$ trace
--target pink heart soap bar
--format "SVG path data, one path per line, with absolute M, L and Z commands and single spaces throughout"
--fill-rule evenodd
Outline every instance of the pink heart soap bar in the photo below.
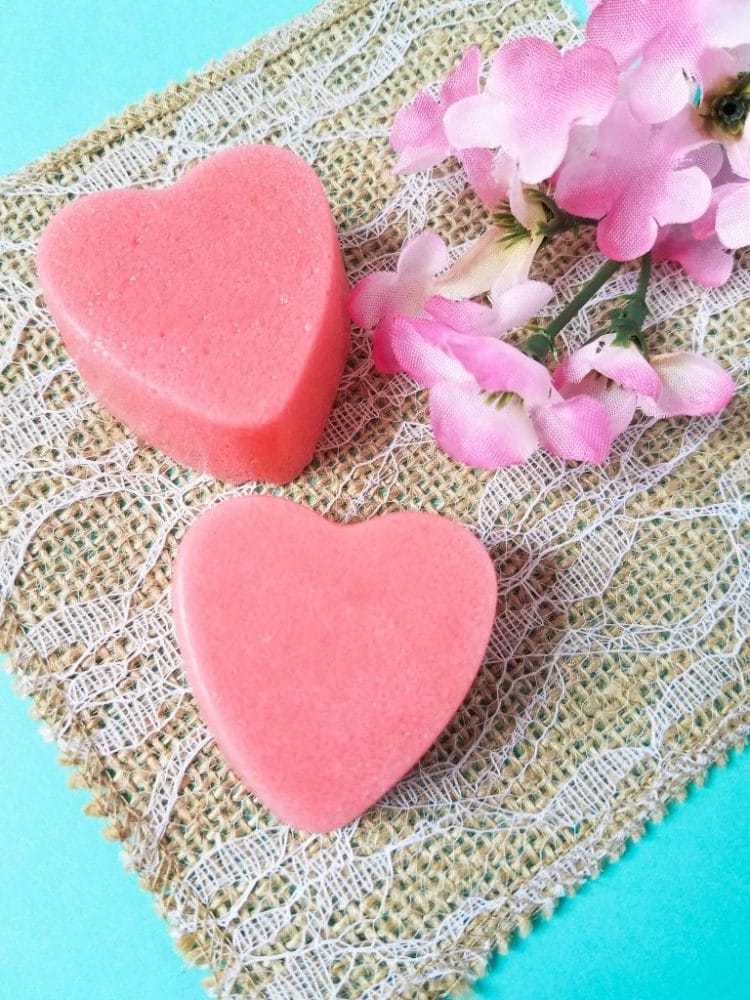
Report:
M 434 514 L 398 512 L 353 525 L 334 524 L 304 506 L 273 496 L 230 498 L 195 520 L 181 544 L 174 568 L 173 605 L 177 635 L 190 683 L 207 726 L 236 774 L 279 819 L 311 832 L 325 832 L 355 819 L 380 797 L 425 753 L 455 712 L 476 675 L 487 646 L 496 609 L 497 583 L 491 560 L 480 542 L 462 526 Z
M 310 460 L 333 402 L 348 349 L 350 327 L 345 312 L 346 280 L 333 219 L 323 187 L 312 169 L 292 152 L 268 144 L 226 150 L 201 163 L 172 187 L 162 190 L 128 189 L 89 194 L 62 209 L 43 233 L 38 250 L 38 272 L 50 312 L 85 381 L 102 404 L 139 436 L 189 467 L 238 483 L 253 478 L 281 483 L 293 479 Z

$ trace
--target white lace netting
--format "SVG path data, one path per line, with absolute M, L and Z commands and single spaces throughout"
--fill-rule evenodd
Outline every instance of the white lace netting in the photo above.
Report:
M 332 911 L 375 891 L 386 901 L 397 854 L 417 851 L 440 829 L 469 830 L 480 802 L 485 833 L 503 830 L 533 842 L 535 832 L 586 828 L 573 845 L 505 894 L 473 891 L 431 930 L 369 945 L 384 974 L 356 995 L 372 1000 L 407 994 L 426 981 L 485 958 L 493 933 L 472 953 L 461 933 L 481 914 L 503 913 L 508 925 L 541 907 L 599 866 L 650 815 L 658 814 L 668 791 L 698 775 L 715 752 L 698 754 L 666 738 L 671 728 L 699 712 L 732 683 L 743 689 L 724 714 L 744 734 L 749 707 L 739 655 L 748 637 L 750 564 L 743 527 L 747 517 L 748 455 L 726 468 L 712 503 L 675 502 L 658 510 L 665 527 L 709 519 L 718 526 L 716 586 L 708 586 L 699 605 L 676 613 L 669 624 L 618 622 L 616 611 L 602 603 L 590 620 L 560 634 L 542 659 L 521 656 L 511 677 L 504 669 L 553 604 L 560 613 L 604 593 L 653 517 L 632 504 L 691 459 L 721 423 L 719 416 L 686 422 L 662 461 L 643 461 L 641 445 L 652 424 L 641 419 L 617 442 L 615 459 L 602 470 L 583 469 L 540 454 L 526 465 L 488 476 L 465 522 L 497 555 L 504 586 L 526 594 L 522 606 L 501 613 L 488 658 L 499 689 L 530 683 L 533 690 L 500 744 L 487 741 L 505 704 L 498 697 L 487 710 L 486 723 L 457 754 L 425 763 L 390 793 L 385 806 L 395 812 L 420 805 L 423 819 L 371 853 L 357 851 L 357 822 L 309 851 L 316 838 L 301 840 L 282 827 L 266 825 L 239 837 L 221 839 L 193 861 L 164 903 L 176 934 L 193 933 L 218 892 L 232 886 L 235 901 L 213 918 L 231 936 L 231 959 L 221 978 L 220 995 L 232 995 L 246 968 L 266 960 L 295 908 L 308 910 L 307 939 L 285 951 L 262 995 L 271 1000 L 321 1000 L 345 993 L 358 948 L 325 933 Z M 0 550 L 0 595 L 8 600 L 34 537 L 46 521 L 77 502 L 119 495 L 131 497 L 157 527 L 137 577 L 89 601 L 63 604 L 27 627 L 18 659 L 22 691 L 36 696 L 53 683 L 64 692 L 67 715 L 54 726 L 54 737 L 73 754 L 115 758 L 146 746 L 179 712 L 187 693 L 173 635 L 167 595 L 156 605 L 134 608 L 134 598 L 163 553 L 168 536 L 196 517 L 191 497 L 207 478 L 151 476 L 131 466 L 139 445 L 129 437 L 80 474 L 82 459 L 69 437 L 93 403 L 88 396 L 51 408 L 45 393 L 58 377 L 75 372 L 67 360 L 17 380 L 1 403 L 0 497 L 10 505 L 28 482 L 50 473 L 69 482 L 51 498 L 40 492 L 15 521 Z M 379 0 L 360 35 L 327 64 L 302 65 L 282 93 L 267 101 L 261 65 L 186 104 L 170 136 L 134 131 L 66 183 L 9 178 L 5 194 L 79 195 L 141 182 L 168 184 L 181 174 L 185 165 L 229 143 L 261 140 L 271 134 L 314 164 L 322 149 L 335 142 L 386 137 L 387 128 L 365 128 L 334 134 L 319 125 L 359 100 L 399 67 L 428 26 L 457 29 L 469 11 L 475 24 L 500 17 L 514 0 L 430 0 L 414 11 L 395 0 Z M 500 772 L 516 746 L 527 740 L 537 747 L 564 715 L 568 664 L 589 655 L 638 659 L 685 653 L 684 668 L 663 682 L 656 675 L 644 700 L 640 730 L 630 739 L 599 743 L 571 764 L 569 777 L 534 809 L 522 784 L 535 756 L 508 783 L 486 795 L 488 771 Z M 462 174 L 407 177 L 372 218 L 340 233 L 350 260 L 365 259 L 349 275 L 354 282 L 368 271 L 393 265 L 390 255 L 370 252 L 375 239 L 396 225 L 413 234 L 429 224 L 433 204 L 465 186 Z M 750 272 L 740 268 L 721 290 L 702 291 L 673 268 L 660 271 L 650 299 L 653 328 L 680 315 L 690 317 L 686 343 L 710 355 L 712 318 L 750 297 Z M 210 738 L 197 721 L 168 756 L 154 780 L 138 838 L 125 860 L 142 874 L 152 873 L 186 776 Z M 388 510 L 399 504 L 390 487 L 431 432 L 425 416 L 401 424 L 367 468 L 357 467 L 328 506 L 350 519 L 386 494 Z M 416 390 L 405 378 L 386 383 L 365 364 L 347 372 L 342 398 L 355 382 L 359 391 L 333 413 L 321 450 L 344 449 L 376 416 L 383 400 L 402 409 Z M 6 329 L 0 371 L 15 363 L 26 328 L 50 323 L 37 287 L 29 287 L 4 269 L 0 305 Z M 294 898 L 247 916 L 243 908 L 259 882 L 281 871 L 296 887 Z M 613 279 L 565 335 L 569 344 L 583 343 L 602 304 L 634 288 L 632 273 Z M 556 311 L 600 264 L 590 253 L 571 264 L 557 283 Z M 559 492 L 567 500 L 537 518 L 504 518 L 505 511 L 523 498 Z M 80 651 L 72 667 L 25 676 L 23 663 L 73 645 Z M 647 761 L 654 778 L 640 789 L 629 787 L 631 825 L 617 824 L 618 788 Z M 575 38 L 574 21 L 562 11 L 513 31 Z M 534 582 L 536 571 L 572 542 L 577 552 L 542 593 Z M 735 628 L 731 644 L 713 653 L 701 644 L 718 622 L 729 620 Z M 747 374 L 747 353 L 731 343 L 721 358 L 741 385 Z M 375 52 L 366 72 L 354 73 L 351 89 L 342 92 L 341 74 L 367 48 Z M 35 240 L 1 240 L 0 254 L 34 258 Z M 118 639 L 127 640 L 127 655 L 96 664 L 91 654 Z M 102 722 L 84 741 L 75 721 L 95 706 Z M 264 41 L 268 61 L 287 46 L 283 29 Z M 39 465 L 36 448 L 55 442 L 54 466 Z M 522 565 L 507 569 L 507 554 L 517 549 L 526 555 Z M 323 21 L 331 11 L 326 3 L 312 16 Z M 253 492 L 252 483 L 222 495 Z

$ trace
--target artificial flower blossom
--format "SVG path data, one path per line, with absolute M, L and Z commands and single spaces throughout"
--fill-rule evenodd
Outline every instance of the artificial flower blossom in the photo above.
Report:
M 459 461 L 491 469 L 525 460 L 540 446 L 562 458 L 601 462 L 638 411 L 653 417 L 698 416 L 719 412 L 732 398 L 733 382 L 715 361 L 684 351 L 652 355 L 646 342 L 647 299 L 653 261 L 676 262 L 696 281 L 712 288 L 724 284 L 733 272 L 734 252 L 750 242 L 750 0 L 591 0 L 586 43 L 562 52 L 545 39 L 521 37 L 502 46 L 492 59 L 483 84 L 477 47 L 468 50 L 439 92 L 424 91 L 396 117 L 391 139 L 400 173 L 424 169 L 451 155 L 460 159 L 467 181 L 489 211 L 485 230 L 454 258 L 437 235 L 424 233 L 405 244 L 395 272 L 379 272 L 363 279 L 351 295 L 350 308 L 355 323 L 374 330 L 374 362 L 385 373 L 404 372 L 429 389 L 431 421 L 439 444 Z M 553 316 L 554 289 L 531 275 L 539 247 L 568 230 L 594 226 L 605 263 Z M 637 286 L 610 315 L 608 328 L 567 357 L 559 358 L 556 337 L 625 262 L 639 260 Z M 552 375 L 541 362 L 551 356 L 556 364 Z
M 562 54 L 554 45 L 539 38 L 523 38 L 508 43 L 497 52 L 490 67 L 484 92 L 466 98 L 453 104 L 445 114 L 445 132 L 452 146 L 460 150 L 474 147 L 501 148 L 517 164 L 521 180 L 526 183 L 538 183 L 550 177 L 560 165 L 568 147 L 570 131 L 576 124 L 595 125 L 605 117 L 615 98 L 617 90 L 617 72 L 613 57 L 603 49 L 587 44 Z
M 374 356 L 379 370 L 392 373 L 399 370 L 394 358 L 391 345 L 394 332 L 394 320 L 399 316 L 420 315 L 424 313 L 424 303 L 433 293 L 436 275 L 447 268 L 450 260 L 447 246 L 439 236 L 430 232 L 423 232 L 403 245 L 395 272 L 379 271 L 367 276 L 360 281 L 350 296 L 348 304 L 350 315 L 356 325 L 374 330 Z
M 472 187 L 489 208 L 500 204 L 507 196 L 514 169 L 513 161 L 504 152 L 494 153 L 482 148 L 466 148 L 459 150 L 452 145 L 445 129 L 446 112 L 457 103 L 479 94 L 480 84 L 481 54 L 477 46 L 471 46 L 464 54 L 460 62 L 448 76 L 436 97 L 428 90 L 420 91 L 413 100 L 396 114 L 390 136 L 391 146 L 398 155 L 395 169 L 396 173 L 410 173 L 436 165 L 453 153 L 459 155 Z
M 555 368 L 552 374 L 552 382 L 564 398 L 575 398 L 583 394 L 596 399 L 603 405 L 609 416 L 614 436 L 619 435 L 632 422 L 639 396 L 654 397 L 661 393 L 660 380 L 636 345 L 613 346 L 614 334 L 602 336 L 574 352 Z
M 522 281 L 510 287 L 506 287 L 505 279 L 501 277 L 492 288 L 489 295 L 490 304 L 486 305 L 469 300 L 455 301 L 438 295 L 426 300 L 425 307 L 430 317 L 456 332 L 502 339 L 511 331 L 521 327 L 546 306 L 555 295 L 554 289 L 547 283 L 534 280 Z
M 556 201 L 561 208 L 577 216 L 598 220 L 597 241 L 600 250 L 611 259 L 622 261 L 632 260 L 650 251 L 656 242 L 661 227 L 694 221 L 702 216 L 709 207 L 712 191 L 711 181 L 702 169 L 684 161 L 695 143 L 695 137 L 674 126 L 652 126 L 636 119 L 625 101 L 619 101 L 600 127 L 597 145 L 591 153 L 576 152 L 564 163 L 557 176 L 555 191 Z
M 597 220 L 599 247 L 610 259 L 633 260 L 655 247 L 658 256 L 668 252 L 696 278 L 705 273 L 712 285 L 727 271 L 715 240 L 696 248 L 687 247 L 688 233 L 674 228 L 696 221 L 708 210 L 713 186 L 750 180 L 750 64 L 750 21 L 746 0 L 664 0 L 656 5 L 637 0 L 605 0 L 593 6 L 585 44 L 562 53 L 542 38 L 521 38 L 503 45 L 492 59 L 484 86 L 480 82 L 477 48 L 469 49 L 452 75 L 464 83 L 451 86 L 440 106 L 440 151 L 457 153 L 464 163 L 468 181 L 490 209 L 506 198 L 517 215 L 521 184 L 544 184 L 547 199 L 583 222 Z M 720 227 L 715 234 L 730 250 L 747 244 L 738 221 L 724 241 Z M 653 103 L 643 106 L 642 81 L 653 76 L 656 82 L 645 89 Z M 393 129 L 396 148 L 402 148 L 402 128 Z M 729 201 L 719 219 L 726 219 L 733 208 Z M 744 193 L 735 202 L 744 208 Z
M 474 467 L 493 469 L 526 461 L 540 446 L 562 458 L 600 463 L 608 456 L 613 438 L 609 418 L 600 402 L 584 397 L 566 400 L 555 390 L 547 369 L 514 347 L 492 337 L 459 333 L 431 320 L 403 318 L 395 352 L 405 372 L 430 391 L 430 417 L 437 442 L 451 457 Z
M 596 399 L 604 406 L 609 416 L 614 436 L 620 435 L 631 422 L 637 408 L 650 416 L 699 416 L 720 412 L 731 399 L 734 387 L 731 378 L 713 360 L 688 352 L 679 352 L 657 356 L 648 360 L 635 345 L 616 346 L 614 334 L 599 337 L 575 351 L 552 372 L 552 383 L 565 399 L 572 399 L 584 394 Z
M 705 90 L 708 82 L 701 59 L 706 50 L 737 46 L 750 42 L 750 21 L 746 0 L 610 0 L 601 0 L 594 8 L 588 21 L 586 35 L 588 42 L 610 51 L 621 70 L 628 73 L 628 98 L 632 112 L 640 120 L 647 123 L 663 122 L 677 114 L 692 102 L 697 85 Z

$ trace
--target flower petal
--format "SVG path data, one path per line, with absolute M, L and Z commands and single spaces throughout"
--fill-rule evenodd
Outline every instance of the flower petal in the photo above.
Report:
M 627 0 L 602 0 L 593 11 L 587 23 L 586 36 L 589 41 L 610 51 L 620 67 L 626 67 L 634 62 L 650 39 L 671 23 L 678 23 L 684 12 L 683 4 L 678 0 L 660 0 L 656 3 L 646 2 L 633 3 Z
M 500 330 L 496 315 L 491 307 L 469 300 L 454 301 L 440 296 L 432 296 L 425 304 L 425 309 L 435 320 L 456 332 L 481 336 L 500 336 Z
M 394 323 L 395 317 L 389 316 L 384 319 L 376 326 L 373 336 L 373 363 L 376 370 L 383 374 L 396 374 L 403 370 L 394 352 L 393 341 L 398 335 L 398 328 Z
M 745 72 L 750 71 L 750 44 L 744 44 L 738 46 L 732 50 L 732 54 L 737 63 L 738 69 Z
M 493 469 L 524 463 L 537 448 L 537 439 L 529 416 L 521 403 L 514 401 L 507 402 L 499 409 L 480 394 L 479 387 L 470 383 L 443 382 L 434 386 L 430 393 L 430 416 L 437 443 L 451 457 L 467 465 L 478 468 Z
M 550 302 L 555 294 L 554 290 L 548 283 L 532 280 L 526 280 L 505 290 L 503 281 L 492 288 L 491 295 L 494 310 L 499 320 L 499 328 L 503 334 L 525 324 Z
M 659 228 L 655 219 L 648 212 L 634 211 L 635 207 L 630 199 L 625 198 L 616 204 L 613 208 L 597 225 L 597 244 L 602 253 L 611 260 L 624 261 L 634 260 L 650 252 L 658 236 Z
M 500 117 L 503 110 L 503 103 L 495 96 L 486 92 L 459 101 L 447 110 L 444 117 L 444 126 L 447 137 L 452 147 L 459 150 L 476 147 L 494 149 L 501 145 L 502 131 Z
M 672 261 L 681 265 L 689 276 L 695 281 L 707 287 L 719 287 L 727 282 L 732 272 L 734 264 L 733 254 L 725 248 L 715 234 L 704 238 L 697 237 L 689 226 L 662 229 L 653 251 L 653 259 Z
M 443 125 L 443 110 L 435 99 L 428 92 L 420 92 L 410 104 L 399 110 L 395 116 L 390 136 L 392 148 L 400 154 L 395 168 L 397 172 L 413 172 L 433 166 L 445 159 L 450 153 L 450 146 L 445 136 Z
M 662 154 L 665 158 L 671 158 L 673 169 L 701 166 L 696 160 L 702 148 L 715 144 L 705 130 L 705 124 L 692 103 L 654 130 L 655 146 L 661 147 Z
M 736 141 L 728 141 L 726 145 L 726 154 L 730 164 L 735 173 L 743 178 L 750 179 L 750 129 L 746 124 L 744 132 L 741 138 Z
M 639 399 L 639 406 L 643 412 L 651 416 L 699 416 L 719 412 L 727 406 L 734 392 L 734 384 L 730 376 L 712 359 L 689 352 L 678 352 L 653 358 L 652 364 L 662 383 L 662 391 L 656 399 Z
M 501 152 L 497 154 L 490 149 L 470 148 L 462 151 L 460 155 L 470 185 L 484 204 L 491 209 L 496 208 L 508 197 L 509 175 L 508 164 L 512 169 L 513 163 Z
M 524 186 L 513 161 L 506 157 L 506 162 L 513 164 L 509 179 L 508 199 L 510 210 L 515 219 L 532 234 L 537 233 L 540 225 L 546 221 L 546 215 L 543 205 L 537 198 L 533 197 L 535 189 L 530 189 Z
M 350 293 L 347 304 L 350 317 L 356 326 L 366 329 L 373 329 L 387 313 L 393 293 L 397 285 L 397 276 L 394 272 L 378 271 L 361 279 Z
M 492 392 L 513 392 L 530 404 L 543 405 L 549 402 L 552 386 L 549 373 L 543 365 L 524 354 L 518 349 L 502 341 L 491 338 L 456 335 L 450 342 L 449 348 L 452 354 L 471 375 L 482 389 Z
M 711 16 L 705 18 L 708 22 L 706 35 L 711 44 L 720 48 L 729 48 L 742 45 L 750 42 L 750 21 L 748 17 L 747 0 L 708 0 L 707 5 Z
M 750 183 L 734 186 L 733 190 L 720 200 L 716 214 L 716 232 L 722 244 L 727 248 L 736 249 L 750 245 Z
M 703 215 L 692 223 L 689 230 L 695 240 L 704 240 L 716 234 L 716 218 L 719 201 L 724 195 L 724 191 L 729 185 L 714 187 L 709 207 Z M 665 229 L 661 232 L 657 243 L 657 247 L 663 240 L 663 234 L 669 230 Z M 682 227 L 672 227 L 671 231 L 682 233 Z
M 620 385 L 645 396 L 656 396 L 660 390 L 659 379 L 652 367 L 638 348 L 633 345 L 625 347 L 605 346 L 600 348 L 600 341 L 593 346 L 599 348 L 594 360 L 594 369 Z
M 527 184 L 538 184 L 552 177 L 563 161 L 567 150 L 570 129 L 563 119 L 548 124 L 544 134 L 540 135 L 530 127 L 516 144 L 519 176 Z
M 601 403 L 607 413 L 613 437 L 619 436 L 631 423 L 636 410 L 637 396 L 633 391 L 619 386 L 595 372 L 590 372 L 580 383 L 567 383 L 562 390 L 563 397 L 567 399 L 582 395 L 591 397 Z
M 689 104 L 695 85 L 687 78 L 683 68 L 689 57 L 688 43 L 675 29 L 660 32 L 645 48 L 641 61 L 627 75 L 627 90 L 630 107 L 636 117 L 644 123 L 661 123 L 673 117 Z
M 692 222 L 702 216 L 708 208 L 711 200 L 712 190 L 711 181 L 699 167 L 690 167 L 685 169 L 671 172 L 667 177 L 663 196 L 654 210 L 656 218 L 660 225 L 666 225 Z
M 502 268 L 508 249 L 502 241 L 502 231 L 491 225 L 481 236 L 472 242 L 468 248 L 435 284 L 434 290 L 437 295 L 452 299 L 471 298 L 486 292 L 491 288 Z
M 444 349 L 449 331 L 432 321 L 402 317 L 395 317 L 392 324 L 390 343 L 393 359 L 398 366 L 397 370 L 405 372 L 422 386 L 430 387 L 441 381 L 466 381 L 470 377 L 458 361 Z
M 706 48 L 700 55 L 698 61 L 698 75 L 702 90 L 704 94 L 709 94 L 726 84 L 728 80 L 737 76 L 738 66 L 733 56 L 722 48 Z
M 725 156 L 723 148 L 719 142 L 709 142 L 692 152 L 687 160 L 689 164 L 699 167 L 710 179 L 714 179 L 720 173 L 725 162 Z
M 478 94 L 480 86 L 481 52 L 477 45 L 473 45 L 465 51 L 460 62 L 447 77 L 440 91 L 440 102 L 446 109 L 458 101 Z
M 441 135 L 436 135 L 434 140 L 427 140 L 424 145 L 417 147 L 409 147 L 398 154 L 393 169 L 395 174 L 410 174 L 429 169 L 445 160 L 450 154 L 450 147 Z
M 397 271 L 400 279 L 411 278 L 418 280 L 430 279 L 448 267 L 450 260 L 449 251 L 443 239 L 436 234 L 425 230 L 404 244 L 398 260 Z
M 616 193 L 611 174 L 606 163 L 599 159 L 590 156 L 583 158 L 578 158 L 564 163 L 558 176 L 555 191 L 557 204 L 564 210 L 584 218 L 600 219 L 612 208 Z
M 613 433 L 607 412 L 600 402 L 586 395 L 578 395 L 572 398 L 557 401 L 545 407 L 536 407 L 531 410 L 532 423 L 542 446 L 551 453 L 564 459 L 601 463 L 609 456 L 613 439 Z
M 611 108 L 617 95 L 618 85 L 617 66 L 611 53 L 606 49 L 588 42 L 566 51 L 563 55 L 560 88 L 573 99 L 568 106 L 569 123 L 579 125 L 597 125 L 603 120 Z

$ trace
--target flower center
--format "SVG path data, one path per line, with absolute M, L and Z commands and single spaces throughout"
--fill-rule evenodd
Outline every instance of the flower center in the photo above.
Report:
M 710 103 L 710 109 L 707 116 L 721 132 L 736 136 L 740 136 L 744 130 L 744 126 L 750 112 L 750 74 L 742 73 L 729 89 L 713 97 Z
M 521 397 L 511 391 L 488 391 L 482 390 L 481 394 L 488 405 L 493 406 L 499 410 L 512 401 L 521 401 Z
M 747 114 L 747 108 L 742 100 L 734 95 L 725 95 L 714 101 L 714 111 L 715 117 L 725 125 L 729 127 L 735 126 L 746 118 Z

